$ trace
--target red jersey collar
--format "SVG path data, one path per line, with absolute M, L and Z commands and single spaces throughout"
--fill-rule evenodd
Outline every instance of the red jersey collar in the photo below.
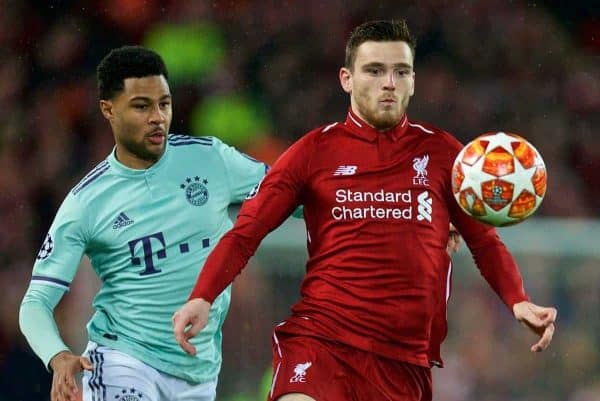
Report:
M 380 131 L 372 127 L 354 113 L 350 107 L 345 124 L 354 134 L 371 142 L 376 140 L 379 135 L 383 134 L 387 135 L 394 141 L 400 138 L 406 131 L 409 125 L 406 113 L 405 113 L 400 122 L 396 127 L 386 131 Z

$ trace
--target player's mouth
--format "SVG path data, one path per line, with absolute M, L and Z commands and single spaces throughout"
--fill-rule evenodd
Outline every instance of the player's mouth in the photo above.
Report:
M 160 145 L 164 143 L 165 137 L 165 132 L 161 129 L 156 129 L 147 134 L 146 137 L 151 144 L 156 145 Z

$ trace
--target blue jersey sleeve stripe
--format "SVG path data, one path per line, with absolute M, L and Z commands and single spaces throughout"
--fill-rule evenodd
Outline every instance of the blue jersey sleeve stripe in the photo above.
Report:
M 60 286 L 64 287 L 69 288 L 70 284 L 71 283 L 62 280 L 50 277 L 45 276 L 33 275 L 31 279 L 31 281 L 40 281 L 47 282 L 60 285 Z
M 168 136 L 169 141 L 174 141 L 190 139 L 212 142 L 212 138 L 211 137 L 199 136 L 183 135 L 177 134 L 172 134 Z
M 192 141 L 200 143 L 202 142 L 208 144 L 212 144 L 213 140 L 209 137 L 196 137 L 185 135 L 170 135 L 168 139 L 170 144 L 175 144 L 181 142 L 185 142 Z
M 182 137 L 184 138 L 174 139 L 169 139 L 169 143 L 171 144 L 175 144 L 183 142 L 194 142 L 208 144 L 212 144 L 212 140 L 209 140 L 201 138 L 187 137 Z
M 72 191 L 74 195 L 81 191 L 84 188 L 94 181 L 103 174 L 110 168 L 110 165 L 107 165 L 101 169 L 97 170 L 95 174 L 91 176 L 84 182 L 83 182 Z
M 85 181 L 96 172 L 100 169 L 105 167 L 109 164 L 108 160 L 106 160 L 99 164 L 82 178 L 78 184 L 76 185 L 74 189 L 75 189 Z
M 212 146 L 212 143 L 210 143 L 199 141 L 183 141 L 179 142 L 170 142 L 170 145 L 174 147 L 188 145 L 193 145 L 193 144 L 205 146 Z

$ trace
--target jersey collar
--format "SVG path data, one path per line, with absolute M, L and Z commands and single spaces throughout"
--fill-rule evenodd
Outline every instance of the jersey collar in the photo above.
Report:
M 386 131 L 380 131 L 370 126 L 362 119 L 355 114 L 350 106 L 345 124 L 350 130 L 354 134 L 371 142 L 375 141 L 379 135 L 384 134 L 394 141 L 398 140 L 406 131 L 409 125 L 406 113 L 405 113 L 400 122 L 396 127 Z
M 163 154 L 158 161 L 147 169 L 133 169 L 122 164 L 115 156 L 116 152 L 116 145 L 113 149 L 108 157 L 108 161 L 113 169 L 120 174 L 130 176 L 144 176 L 152 173 L 158 171 L 165 162 L 169 154 L 170 145 L 169 147 L 168 135 L 165 144 L 165 150 Z

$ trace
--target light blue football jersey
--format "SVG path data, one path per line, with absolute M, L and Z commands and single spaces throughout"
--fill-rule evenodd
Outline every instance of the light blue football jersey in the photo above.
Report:
M 165 373 L 193 382 L 203 382 L 217 378 L 221 365 L 221 328 L 230 304 L 231 288 L 223 292 L 213 303 L 207 327 L 191 341 L 199 350 L 195 357 L 185 354 L 176 342 L 172 330 L 171 315 L 186 302 L 205 260 L 222 235 L 233 226 L 227 210 L 231 204 L 240 203 L 265 174 L 267 167 L 213 137 L 194 137 L 179 135 L 169 135 L 165 152 L 158 162 L 146 170 L 136 170 L 128 168 L 115 159 L 114 152 L 75 186 L 65 199 L 57 214 L 35 263 L 31 287 L 52 286 L 67 289 L 75 275 L 83 254 L 87 254 L 102 283 L 93 303 L 95 312 L 87 327 L 90 340 L 126 353 Z

